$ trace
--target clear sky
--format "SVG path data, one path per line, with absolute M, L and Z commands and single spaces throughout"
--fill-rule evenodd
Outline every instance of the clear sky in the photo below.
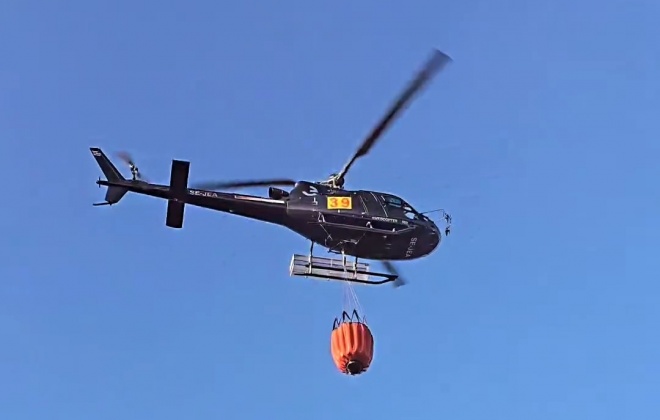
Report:
M 657 166 L 660 99 L 660 4 L 656 1 L 364 1 L 60 1 L 4 0 L 0 5 L 0 175 L 4 181 L 0 217 L 2 241 L 0 274 L 0 416 L 3 420 L 264 419 L 493 419 L 520 420 L 650 419 L 660 417 L 658 273 Z M 150 180 L 167 183 L 171 158 L 191 160 L 191 180 L 274 177 L 318 180 L 339 169 L 434 46 L 455 59 L 387 134 L 369 157 L 355 164 L 346 186 L 398 193 L 420 210 L 447 207 L 454 217 L 454 232 L 431 257 L 399 265 L 411 282 L 405 288 L 356 288 L 376 339 L 376 356 L 369 372 L 353 379 L 337 373 L 329 356 L 331 321 L 341 312 L 341 285 L 288 277 L 290 254 L 307 252 L 307 242 L 283 228 L 189 207 L 182 231 L 165 228 L 165 202 L 130 194 L 117 207 L 91 207 L 104 196 L 94 183 L 101 174 L 87 148 L 97 145 L 109 153 L 130 150 Z

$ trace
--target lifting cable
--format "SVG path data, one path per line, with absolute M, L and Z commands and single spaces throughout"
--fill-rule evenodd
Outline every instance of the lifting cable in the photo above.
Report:
M 355 309 L 359 313 L 362 318 L 362 320 L 366 322 L 363 309 L 359 301 L 357 294 L 354 289 L 353 283 L 345 279 L 343 287 L 343 311 L 348 313 L 352 313 Z

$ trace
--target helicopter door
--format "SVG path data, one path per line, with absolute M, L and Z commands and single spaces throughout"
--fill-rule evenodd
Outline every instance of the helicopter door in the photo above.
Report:
M 388 217 L 387 211 L 380 201 L 374 193 L 367 191 L 361 191 L 359 195 L 363 202 L 369 216 L 373 216 Z

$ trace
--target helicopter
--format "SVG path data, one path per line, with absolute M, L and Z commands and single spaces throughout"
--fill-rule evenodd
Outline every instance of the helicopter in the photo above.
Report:
M 399 196 L 384 192 L 344 189 L 345 177 L 356 160 L 366 155 L 393 121 L 428 83 L 431 78 L 451 62 L 451 57 L 435 48 L 430 57 L 339 172 L 322 181 L 299 181 L 284 178 L 222 182 L 204 182 L 188 186 L 190 162 L 176 159 L 172 160 L 169 185 L 156 184 L 145 181 L 132 158 L 124 152 L 119 156 L 129 167 L 132 175 L 131 179 L 126 179 L 101 149 L 95 146 L 89 149 L 107 180 L 99 179 L 96 183 L 107 188 L 104 202 L 94 203 L 95 206 L 117 204 L 128 191 L 167 200 L 166 227 L 182 229 L 186 204 L 232 214 L 285 227 L 312 242 L 308 255 L 293 254 L 290 269 L 290 275 L 328 279 L 335 279 L 367 284 L 381 284 L 393 282 L 396 287 L 405 283 L 392 262 L 417 259 L 431 254 L 439 245 L 443 234 L 448 235 L 452 218 L 443 211 L 447 224 L 443 232 L 426 213 L 421 213 Z M 268 188 L 268 197 L 232 193 L 227 190 L 259 186 Z M 341 254 L 341 259 L 313 256 L 314 244 L 323 246 L 329 253 Z M 358 259 L 380 261 L 388 272 L 378 273 L 370 270 L 368 265 Z M 347 256 L 355 257 L 354 263 L 347 263 Z M 288 191 L 283 187 L 294 187 Z

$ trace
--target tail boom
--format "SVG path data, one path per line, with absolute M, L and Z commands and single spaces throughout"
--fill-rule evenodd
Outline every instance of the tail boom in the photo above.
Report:
M 93 205 L 109 205 L 117 203 L 128 191 L 140 194 L 168 200 L 166 218 L 166 226 L 178 229 L 183 228 L 184 212 L 186 204 L 237 215 L 261 221 L 283 225 L 288 225 L 287 207 L 284 201 L 260 197 L 188 188 L 190 162 L 178 160 L 172 160 L 170 179 L 170 185 L 164 185 L 154 184 L 139 180 L 131 180 L 124 178 L 100 149 L 96 148 L 90 148 L 96 160 L 108 180 L 97 180 L 97 185 L 107 187 L 106 202 Z

